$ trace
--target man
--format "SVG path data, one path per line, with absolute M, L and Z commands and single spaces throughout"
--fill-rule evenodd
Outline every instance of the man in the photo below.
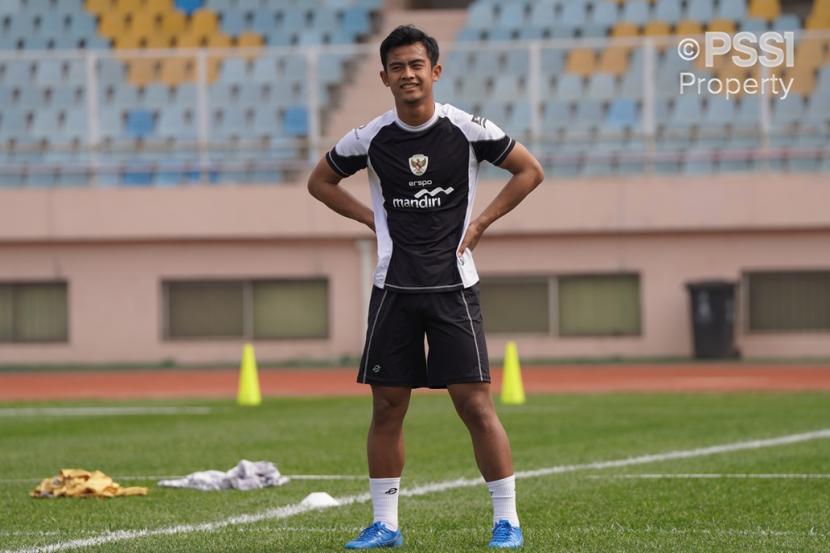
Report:
M 529 152 L 490 121 L 434 101 L 432 87 L 442 73 L 436 40 L 413 26 L 399 26 L 380 44 L 382 67 L 381 80 L 393 93 L 395 108 L 346 134 L 315 168 L 307 181 L 310 193 L 338 213 L 367 225 L 378 235 L 378 261 L 370 304 L 366 341 L 357 380 L 372 386 L 373 414 L 367 442 L 370 487 L 375 522 L 345 547 L 351 549 L 401 546 L 404 540 L 398 528 L 398 495 L 404 462 L 402 427 L 413 387 L 447 388 L 456 409 L 471 434 L 476 461 L 492 497 L 494 512 L 491 548 L 516 548 L 524 542 L 515 506 L 515 487 L 510 446 L 491 399 L 488 361 L 477 285 L 478 277 L 471 253 L 488 226 L 511 210 L 544 179 L 540 164 Z M 480 163 L 486 160 L 511 172 L 513 176 L 477 219 L 471 217 Z M 337 184 L 340 180 L 365 167 L 368 171 L 373 206 L 368 208 Z M 425 354 L 424 335 L 430 350 Z

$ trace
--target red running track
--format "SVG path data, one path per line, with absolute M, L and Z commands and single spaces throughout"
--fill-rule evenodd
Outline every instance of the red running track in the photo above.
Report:
M 673 392 L 796 391 L 830 390 L 830 365 L 806 365 L 696 364 L 691 363 L 664 365 L 582 365 L 530 366 L 521 369 L 527 393 Z M 234 370 L 180 370 L 126 370 L 75 372 L 35 372 L 0 373 L 0 401 L 96 398 L 107 399 L 191 397 L 235 397 L 239 373 Z M 356 369 L 342 368 L 338 369 L 260 369 L 259 374 L 262 393 L 269 396 L 366 395 L 370 387 L 355 383 Z M 495 390 L 501 381 L 501 370 L 494 370 Z

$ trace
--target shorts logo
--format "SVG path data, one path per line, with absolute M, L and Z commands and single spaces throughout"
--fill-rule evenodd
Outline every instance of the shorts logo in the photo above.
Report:
M 409 165 L 411 172 L 417 176 L 421 176 L 426 172 L 428 165 L 429 160 L 428 157 L 422 154 L 417 154 L 409 157 Z
M 381 369 L 382 368 L 380 364 L 377 364 L 373 366 L 372 371 L 374 373 L 379 373 Z

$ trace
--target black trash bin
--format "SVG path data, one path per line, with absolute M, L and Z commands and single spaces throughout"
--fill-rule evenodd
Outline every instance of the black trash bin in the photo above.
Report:
M 735 296 L 736 285 L 734 282 L 718 280 L 690 282 L 686 285 L 690 295 L 690 299 L 694 346 L 694 356 L 698 359 L 721 359 L 739 357 L 734 344 Z

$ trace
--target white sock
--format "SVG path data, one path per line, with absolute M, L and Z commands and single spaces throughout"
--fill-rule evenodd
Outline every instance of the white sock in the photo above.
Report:
M 515 475 L 508 476 L 510 477 L 486 483 L 491 496 L 493 507 L 493 526 L 500 520 L 508 520 L 512 526 L 519 527 L 519 521 L 516 508 L 516 498 Z
M 369 478 L 371 496 L 374 512 L 374 518 L 373 522 L 382 522 L 390 529 L 394 531 L 398 529 L 398 499 L 400 483 L 400 477 L 396 478 Z

